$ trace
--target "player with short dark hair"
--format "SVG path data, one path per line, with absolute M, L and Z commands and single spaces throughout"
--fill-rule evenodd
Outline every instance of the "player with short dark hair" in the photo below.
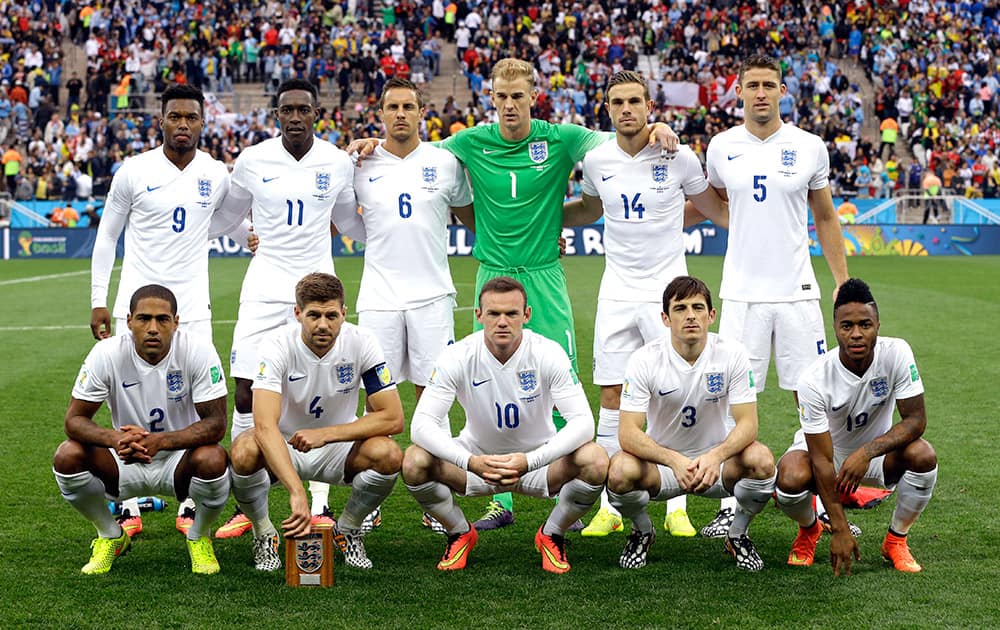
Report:
M 611 459 L 607 488 L 613 505 L 632 522 L 632 529 L 619 560 L 620 567 L 633 569 L 645 566 L 656 533 L 646 510 L 648 502 L 689 493 L 713 498 L 734 497 L 738 506 L 725 538 L 725 547 L 741 570 L 760 571 L 764 564 L 747 534 L 750 520 L 766 506 L 774 487 L 774 466 L 772 452 L 757 439 L 758 423 L 754 374 L 742 344 L 708 332 L 716 314 L 708 287 L 695 277 L 681 276 L 673 279 L 663 292 L 662 322 L 671 332 L 636 351 L 628 361 L 622 390 L 619 438 L 622 450 Z M 728 433 L 725 421 L 730 413 L 736 423 Z
M 788 565 L 811 566 L 822 529 L 810 499 L 814 491 L 820 495 L 829 512 L 832 534 L 830 554 L 834 574 L 850 574 L 852 557 L 859 559 L 859 551 L 844 514 L 842 498 L 854 492 L 863 481 L 897 491 L 897 501 L 881 551 L 899 572 L 918 572 L 922 570 L 909 551 L 906 535 L 929 502 L 937 479 L 937 456 L 932 446 L 922 438 L 927 423 L 924 401 L 924 388 L 910 346 L 903 339 L 879 336 L 880 323 L 878 307 L 866 282 L 852 278 L 841 285 L 834 306 L 834 329 L 839 347 L 819 359 L 803 373 L 798 386 L 800 429 L 778 465 L 777 502 L 780 508 L 801 526 L 788 557 Z M 899 411 L 900 421 L 893 425 L 893 410 Z
M 96 526 L 98 534 L 90 561 L 81 569 L 86 575 L 107 573 L 114 559 L 130 549 L 130 536 L 108 510 L 107 499 L 122 500 L 145 494 L 171 494 L 182 500 L 190 497 L 198 508 L 186 535 L 193 573 L 209 574 L 219 572 L 208 529 L 224 508 L 230 489 L 226 451 L 218 444 L 226 433 L 226 384 L 220 361 L 214 347 L 202 338 L 178 329 L 177 302 L 169 288 L 154 284 L 134 291 L 126 324 L 131 333 L 100 340 L 88 355 L 76 381 L 65 419 L 66 440 L 57 448 L 52 465 L 62 497 Z M 106 400 L 110 408 L 113 428 L 103 428 L 92 420 Z

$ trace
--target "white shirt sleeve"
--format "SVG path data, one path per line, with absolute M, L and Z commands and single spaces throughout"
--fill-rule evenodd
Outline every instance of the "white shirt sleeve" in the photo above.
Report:
M 196 404 L 213 400 L 227 395 L 226 380 L 219 357 L 214 347 L 198 343 L 195 339 L 191 338 L 191 353 L 192 359 L 191 371 L 193 375 L 192 392 L 192 402 Z
M 284 346 L 281 342 L 282 337 L 273 337 L 262 344 L 258 352 L 259 370 L 252 384 L 252 389 L 260 389 L 280 394 L 284 391 L 282 387 L 287 367 L 287 354 L 284 350 Z
M 814 138 L 816 146 L 815 148 L 816 156 L 816 171 L 810 180 L 808 186 L 809 190 L 820 190 L 829 186 L 829 153 L 821 139 Z
M 132 192 L 126 162 L 113 179 L 97 233 L 92 256 L 91 273 L 91 308 L 107 308 L 107 296 L 111 273 L 115 260 L 117 242 L 127 222 L 132 202 Z
M 79 372 L 72 391 L 72 397 L 81 400 L 98 403 L 106 401 L 110 396 L 111 376 L 107 370 L 108 362 L 103 348 L 109 344 L 117 343 L 114 337 L 97 343 L 88 354 Z
M 452 188 L 449 192 L 448 201 L 450 207 L 462 207 L 472 204 L 473 200 L 472 193 L 465 170 L 459 161 L 452 156 L 454 178 L 454 184 Z
M 799 406 L 799 419 L 803 432 L 807 434 L 819 434 L 829 432 L 830 428 L 826 409 L 826 405 L 823 395 L 813 384 L 804 379 L 799 384 L 798 390 Z
M 648 385 L 645 378 L 646 368 L 643 360 L 645 353 L 636 351 L 628 361 L 624 378 L 620 404 L 621 411 L 626 411 L 644 413 L 648 411 L 650 396 Z
M 367 236 L 362 216 L 358 214 L 358 204 L 353 184 L 353 166 L 350 162 L 349 158 L 345 158 L 348 170 L 344 175 L 347 184 L 340 192 L 331 211 L 331 220 L 339 232 L 356 241 L 367 242 Z
M 593 197 L 599 197 L 599 193 L 594 185 L 592 173 L 591 174 L 592 166 L 591 168 L 592 161 L 585 156 L 582 162 L 583 179 L 581 189 L 584 194 Z
M 571 453 L 586 443 L 594 439 L 595 424 L 592 412 L 582 386 L 575 374 L 568 358 L 559 346 L 552 344 L 555 351 L 545 358 L 542 387 L 547 387 L 551 393 L 553 403 L 566 421 L 566 425 L 546 443 L 525 454 L 529 471 L 535 470 Z
M 730 405 L 734 405 L 753 402 L 757 401 L 756 388 L 750 386 L 752 367 L 746 352 L 741 349 L 734 352 L 729 364 L 730 373 L 728 377 L 729 387 L 728 396 Z
M 456 387 L 453 379 L 439 363 L 418 402 L 411 423 L 411 441 L 441 460 L 448 461 L 464 470 L 468 470 L 468 463 L 472 453 L 458 444 L 451 434 L 448 414 L 456 394 Z
M 681 187 L 686 196 L 698 195 L 708 189 L 709 184 L 705 176 L 700 162 L 695 154 L 689 147 L 685 146 L 678 156 L 681 162 L 683 168 L 682 175 Z
M 894 378 L 893 386 L 896 399 L 901 400 L 915 397 L 924 393 L 924 387 L 916 365 L 911 348 L 905 340 L 896 339 L 895 365 L 893 366 Z

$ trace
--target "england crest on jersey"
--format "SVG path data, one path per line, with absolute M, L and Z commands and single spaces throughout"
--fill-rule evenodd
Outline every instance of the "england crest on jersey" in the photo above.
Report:
M 324 171 L 317 171 L 315 177 L 315 183 L 317 191 L 324 193 L 329 191 L 331 183 L 331 173 Z
M 341 384 L 348 384 L 352 382 L 354 378 L 354 367 L 353 363 L 347 363 L 335 366 L 338 382 Z
M 546 140 L 545 141 L 529 143 L 528 149 L 529 151 L 529 156 L 532 161 L 536 163 L 542 163 L 548 158 L 548 149 Z
M 201 197 L 206 198 L 210 197 L 212 192 L 212 183 L 210 179 L 206 178 L 199 178 L 197 181 L 198 188 L 198 192 Z
M 870 384 L 872 395 L 877 398 L 883 398 L 887 396 L 889 392 L 889 388 L 886 377 L 879 377 L 871 381 Z
M 705 384 L 707 392 L 711 394 L 719 394 L 723 392 L 724 386 L 724 376 L 722 372 L 710 372 L 705 374 Z
M 533 369 L 518 372 L 519 386 L 522 392 L 532 392 L 537 388 L 538 384 L 536 371 Z
M 797 150 L 791 149 L 781 149 L 781 160 L 782 166 L 787 167 L 792 167 L 795 165 L 797 156 Z
M 183 379 L 182 372 L 178 370 L 167 371 L 166 380 L 168 393 L 173 394 L 177 394 L 181 392 L 183 388 Z
M 667 179 L 667 174 L 668 172 L 667 165 L 663 164 L 652 164 L 652 176 L 655 183 L 664 183 Z
M 425 183 L 431 185 L 436 182 L 437 172 L 436 174 L 437 169 L 435 165 L 431 167 L 422 167 L 422 178 Z

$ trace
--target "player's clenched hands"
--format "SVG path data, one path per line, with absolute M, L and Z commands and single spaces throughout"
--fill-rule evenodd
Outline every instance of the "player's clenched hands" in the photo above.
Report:
M 527 462 L 524 453 L 515 453 L 502 455 L 482 455 L 472 456 L 469 461 L 469 470 L 473 472 L 492 484 L 506 486 L 516 484 L 527 470 Z
M 282 526 L 284 534 L 286 538 L 292 538 L 305 535 L 310 533 L 311 517 L 308 501 L 303 490 L 301 493 L 295 493 L 290 496 L 290 503 L 291 513 L 289 517 L 282 521 Z
M 326 443 L 322 438 L 320 429 L 303 429 L 298 431 L 289 438 L 288 442 L 292 447 L 301 452 L 305 453 L 315 448 L 321 447 Z
M 834 532 L 831 539 L 830 546 L 830 556 L 831 564 L 835 576 L 839 576 L 843 568 L 844 575 L 851 575 L 851 569 L 852 555 L 854 560 L 860 560 L 860 552 L 856 541 L 849 529 L 844 531 Z
M 355 161 L 356 166 L 361 166 L 362 162 L 375 150 L 379 144 L 378 140 L 374 138 L 357 139 L 351 142 L 345 150 Z
M 841 467 L 837 475 L 836 486 L 838 491 L 843 494 L 853 494 L 861 484 L 870 464 L 870 460 L 861 447 L 852 453 L 845 461 Z
M 145 446 L 143 446 L 142 441 L 145 437 L 149 435 L 149 432 L 136 425 L 123 425 L 118 432 L 118 438 L 114 447 L 117 454 L 122 461 L 127 464 L 136 463 L 149 463 L 151 460 L 151 456 L 147 455 Z
M 714 485 L 718 479 L 720 466 L 721 462 L 710 453 L 706 453 L 692 460 L 687 467 L 687 471 L 691 474 L 691 486 L 684 489 L 698 493 L 704 492 Z
M 679 462 L 669 465 L 680 487 L 688 492 L 692 491 L 695 484 L 695 479 L 693 470 L 691 466 L 693 460 L 691 460 L 679 454 Z

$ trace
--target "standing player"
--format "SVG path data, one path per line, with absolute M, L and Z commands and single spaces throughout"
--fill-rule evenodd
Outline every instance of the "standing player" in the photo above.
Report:
M 449 213 L 456 213 L 467 225 L 472 225 L 472 199 L 465 172 L 455 157 L 447 151 L 420 141 L 419 126 L 425 112 L 421 93 L 415 84 L 405 79 L 392 78 L 384 86 L 378 113 L 387 131 L 386 139 L 355 172 L 354 185 L 366 237 L 364 264 L 357 304 L 359 325 L 374 331 L 378 339 L 395 340 L 384 348 L 388 367 L 397 381 L 410 380 L 414 385 L 417 401 L 420 397 L 440 352 L 454 340 L 455 291 L 448 264 L 447 250 Z M 424 524 L 443 534 L 443 528 L 425 514 Z
M 65 420 L 67 439 L 57 449 L 52 466 L 63 497 L 98 528 L 91 559 L 81 570 L 86 574 L 108 573 L 114 559 L 130 550 L 130 537 L 108 511 L 106 497 L 118 500 L 149 493 L 170 493 L 181 500 L 190 497 L 198 508 L 186 535 L 193 573 L 210 574 L 220 571 L 209 536 L 211 523 L 219 516 L 230 494 L 226 452 L 218 443 L 225 436 L 227 391 L 221 363 L 213 346 L 201 337 L 178 329 L 178 305 L 172 291 L 160 285 L 147 285 L 133 292 L 126 324 L 132 335 L 121 334 L 98 342 L 85 360 L 74 387 Z M 110 406 L 113 429 L 103 428 L 92 421 L 105 400 Z
M 779 101 L 786 91 L 778 63 L 768 56 L 751 56 L 741 64 L 736 92 L 745 104 L 745 123 L 714 136 L 707 150 L 708 180 L 729 203 L 730 225 L 720 293 L 723 304 L 719 335 L 745 344 L 757 378 L 757 392 L 764 390 L 770 356 L 773 348 L 780 387 L 793 392 L 803 370 L 819 355 L 825 352 L 825 334 L 819 302 L 820 292 L 809 254 L 808 211 L 812 209 L 818 241 L 837 287 L 847 279 L 847 266 L 841 231 L 828 180 L 829 154 L 821 138 L 780 120 Z M 725 503 L 713 521 L 700 531 L 703 536 L 722 537 L 734 515 L 732 501 Z
M 606 477 L 608 458 L 603 448 L 592 442 L 594 431 L 593 417 L 586 396 L 564 351 L 558 344 L 523 328 L 533 315 L 523 286 L 511 277 L 496 277 L 485 283 L 479 295 L 476 316 L 484 328 L 446 349 L 439 358 L 428 385 L 415 410 L 411 428 L 412 445 L 407 449 L 403 463 L 403 478 L 418 504 L 444 526 L 449 536 L 445 552 L 437 567 L 441 570 L 463 570 L 479 535 L 454 501 L 452 491 L 467 496 L 480 496 L 499 491 L 515 491 L 537 497 L 560 496 L 547 521 L 537 531 L 534 542 L 541 554 L 543 570 L 560 574 L 571 570 L 565 554 L 565 531 L 596 502 Z M 452 438 L 448 413 L 456 397 L 466 412 L 466 424 L 457 438 Z M 566 425 L 558 434 L 550 418 L 554 406 L 564 415 Z
M 687 275 L 683 227 L 703 221 L 706 215 L 725 228 L 726 210 L 718 195 L 710 188 L 697 156 L 685 145 L 668 161 L 657 147 L 649 146 L 650 131 L 646 123 L 652 105 L 646 80 L 637 72 L 621 71 L 610 77 L 606 90 L 608 111 L 616 131 L 616 142 L 603 143 L 583 157 L 583 201 L 567 205 L 564 216 L 574 224 L 591 224 L 603 214 L 606 269 L 601 282 L 594 332 L 594 383 L 601 386 L 601 403 L 596 440 L 612 455 L 618 451 L 618 417 L 623 378 L 628 358 L 636 349 L 668 332 L 660 319 L 662 287 L 674 277 Z M 586 536 L 603 536 L 622 529 L 622 520 L 603 492 L 600 510 L 582 534 Z M 693 536 L 695 532 L 688 519 L 683 494 L 668 503 L 666 527 L 674 536 Z M 694 202 L 686 214 L 685 196 Z
M 759 572 L 764 565 L 747 533 L 750 520 L 767 505 L 774 487 L 775 473 L 773 456 L 766 446 L 757 440 L 758 422 L 753 370 L 741 343 L 707 332 L 716 317 L 709 290 L 702 281 L 688 276 L 674 278 L 662 294 L 662 322 L 670 328 L 670 336 L 655 340 L 634 353 L 628 361 L 622 395 L 619 434 L 622 451 L 614 456 L 609 472 L 608 487 L 612 503 L 634 524 L 618 563 L 624 568 L 638 568 L 646 565 L 648 552 L 656 534 L 645 508 L 650 499 L 664 499 L 686 493 L 717 498 L 733 496 L 739 505 L 726 535 L 726 548 L 740 569 Z M 731 413 L 736 425 L 727 433 L 726 418 Z
M 318 99 L 315 87 L 306 80 L 290 79 L 279 85 L 275 113 L 281 128 L 281 135 L 245 149 L 235 161 L 228 203 L 251 209 L 254 230 L 261 242 L 248 267 L 241 290 L 239 311 L 233 337 L 231 369 L 236 385 L 232 439 L 253 425 L 251 382 L 258 373 L 257 348 L 269 332 L 291 321 L 295 301 L 293 289 L 297 281 L 308 273 L 318 271 L 333 274 L 334 265 L 331 253 L 331 222 L 353 226 L 357 208 L 353 188 L 354 169 L 346 153 L 328 142 L 315 140 L 313 127 L 317 114 Z M 237 513 L 216 535 L 220 537 L 238 536 L 249 530 L 249 522 Z M 326 506 L 326 496 L 318 500 Z M 361 235 L 348 232 L 352 239 Z
M 226 166 L 197 148 L 203 128 L 204 97 L 199 89 L 186 85 L 176 85 L 165 89 L 161 98 L 163 145 L 126 160 L 114 176 L 94 246 L 91 285 L 91 329 L 95 338 L 102 339 L 112 335 L 111 314 L 107 307 L 107 294 L 119 236 L 125 229 L 125 249 L 119 286 L 113 312 L 118 334 L 125 334 L 130 295 L 140 287 L 152 283 L 165 285 L 178 297 L 180 326 L 184 330 L 211 345 L 212 335 L 207 242 L 240 221 L 239 212 L 220 209 L 229 189 L 229 175 Z M 119 520 L 130 536 L 141 532 L 142 524 L 137 502 L 131 499 L 125 503 Z M 183 533 L 191 525 L 193 503 L 180 505 L 176 526 Z M 237 242 L 246 242 L 246 231 L 241 235 L 232 235 Z
M 403 431 L 403 408 L 374 333 L 345 322 L 346 310 L 343 285 L 335 276 L 314 272 L 301 279 L 295 287 L 295 322 L 269 334 L 258 353 L 259 369 L 253 385 L 254 428 L 243 432 L 232 444 L 233 494 L 253 524 L 255 568 L 269 572 L 280 568 L 277 532 L 268 516 L 268 495 L 272 475 L 289 490 L 291 514 L 282 524 L 287 538 L 309 533 L 311 517 L 302 478 L 353 487 L 351 494 L 334 528 L 335 538 L 349 566 L 364 569 L 372 568 L 363 543 L 362 523 L 366 515 L 377 508 L 391 491 L 400 470 L 403 454 L 390 436 Z M 372 412 L 357 418 L 359 390 L 363 383 Z
M 931 445 L 921 437 L 927 427 L 922 383 L 909 345 L 900 338 L 879 337 L 879 310 L 866 282 L 853 278 L 841 285 L 834 306 L 834 328 L 839 348 L 813 363 L 800 379 L 798 387 L 801 429 L 778 465 L 777 501 L 780 508 L 801 526 L 788 558 L 789 565 L 811 566 L 822 529 L 811 503 L 812 492 L 818 492 L 828 509 L 833 533 L 829 552 L 835 576 L 843 569 L 849 576 L 852 556 L 859 560 L 859 550 L 845 517 L 841 499 L 855 491 L 863 481 L 887 488 L 897 487 L 897 501 L 881 553 L 900 572 L 918 572 L 922 569 L 909 552 L 906 535 L 929 502 L 937 479 L 937 456 Z M 899 411 L 901 421 L 893 426 L 893 407 Z

